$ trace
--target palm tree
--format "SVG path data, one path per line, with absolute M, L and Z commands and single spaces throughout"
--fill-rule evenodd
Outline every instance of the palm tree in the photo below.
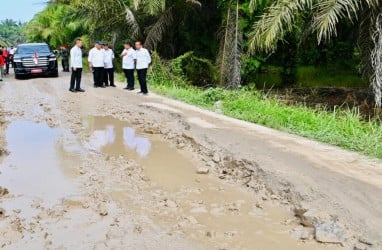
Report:
M 239 8 L 239 1 L 235 0 L 228 3 L 227 9 L 227 13 L 224 21 L 224 25 L 222 35 L 220 41 L 220 47 L 217 59 L 217 65 L 219 69 L 219 84 L 226 87 L 231 88 L 235 88 L 239 86 L 241 82 L 241 65 L 242 43 L 243 36 L 239 21 L 240 21 Z
M 336 35 L 337 27 L 338 23 L 342 20 L 347 20 L 351 22 L 358 22 L 360 26 L 359 39 L 359 46 L 362 57 L 362 70 L 365 78 L 370 82 L 375 94 L 375 102 L 377 107 L 381 107 L 382 103 L 382 31 L 381 27 L 382 15 L 382 1 L 378 0 L 279 0 L 270 2 L 265 12 L 253 26 L 253 30 L 250 35 L 249 48 L 252 53 L 259 51 L 273 52 L 276 48 L 277 42 L 283 39 L 297 26 L 301 24 L 301 18 L 305 13 L 309 13 L 311 28 L 309 31 L 316 33 L 318 43 L 325 41 Z M 260 0 L 250 0 L 250 5 L 254 7 L 261 2 L 265 2 Z
M 181 22 L 182 17 L 184 17 L 186 12 L 188 11 L 190 7 L 201 6 L 200 2 L 196 0 L 133 0 L 134 9 L 137 11 L 141 9 L 145 13 L 155 17 L 156 21 L 152 24 L 147 27 L 144 32 L 145 38 L 145 47 L 151 50 L 155 50 L 159 42 L 161 42 L 166 32 L 176 23 Z

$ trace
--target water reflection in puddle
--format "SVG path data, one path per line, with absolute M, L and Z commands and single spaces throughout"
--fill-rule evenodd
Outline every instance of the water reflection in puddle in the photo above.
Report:
M 148 137 L 141 134 L 135 129 L 131 127 L 127 123 L 109 116 L 104 117 L 101 116 L 97 117 L 88 117 L 83 122 L 84 126 L 90 131 L 89 147 L 94 150 L 104 153 L 111 156 L 123 156 L 129 159 L 135 160 L 143 166 L 145 174 L 154 182 L 160 186 L 170 190 L 177 190 L 183 186 L 192 184 L 195 180 L 189 177 L 195 175 L 195 167 L 191 161 L 174 148 L 161 140 L 159 136 L 151 135 Z
M 84 120 L 84 126 L 92 131 L 89 141 L 89 147 L 94 150 L 101 151 L 109 152 L 113 155 L 118 154 L 124 154 L 129 151 L 133 150 L 141 157 L 147 157 L 150 152 L 151 147 L 151 143 L 149 139 L 143 136 L 137 135 L 135 129 L 127 126 L 123 123 L 110 117 L 91 117 Z
M 38 199 L 45 203 L 50 204 L 56 203 L 61 198 L 76 191 L 73 185 L 69 180 L 63 169 L 63 163 L 67 158 L 62 149 L 57 145 L 57 141 L 60 135 L 60 131 L 52 128 L 45 124 L 40 124 L 28 121 L 16 121 L 9 124 L 6 134 L 7 147 L 10 154 L 0 166 L 0 185 L 9 189 L 10 193 L 17 198 L 3 202 L 2 206 L 8 209 L 23 209 L 29 207 L 25 204 L 30 204 L 33 200 Z

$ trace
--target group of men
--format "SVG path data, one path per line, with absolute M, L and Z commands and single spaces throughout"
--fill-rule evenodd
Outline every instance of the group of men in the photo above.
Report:
M 12 46 L 9 48 L 1 46 L 0 47 L 0 81 L 2 81 L 3 76 L 8 75 L 10 66 L 11 65 L 13 60 L 13 56 L 15 52 L 16 51 L 14 47 Z
M 122 59 L 122 67 L 127 79 L 127 85 L 124 89 L 132 91 L 134 88 L 134 72 L 137 71 L 139 81 L 141 89 L 138 93 L 146 95 L 148 92 L 146 79 L 148 67 L 151 65 L 151 57 L 147 49 L 143 48 L 142 43 L 138 40 L 135 44 L 135 50 L 130 42 L 126 42 L 124 45 L 124 49 L 120 56 Z M 89 66 L 93 74 L 94 86 L 95 88 L 116 87 L 114 83 L 114 66 L 113 61 L 115 57 L 113 50 L 109 48 L 108 44 L 97 40 L 94 47 L 89 51 L 88 60 Z M 81 88 L 82 64 L 82 47 L 83 43 L 81 39 L 77 39 L 74 47 L 70 51 L 70 64 L 72 72 L 69 91 L 74 92 L 84 92 L 85 90 Z

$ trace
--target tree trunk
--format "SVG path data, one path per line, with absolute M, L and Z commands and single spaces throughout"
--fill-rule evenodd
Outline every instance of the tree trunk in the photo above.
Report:
M 380 108 L 382 103 L 381 104 L 382 98 L 382 13 L 380 13 L 376 18 L 374 31 L 372 37 L 374 47 L 371 53 L 371 62 L 373 70 L 373 72 L 371 78 L 371 83 L 375 97 L 375 103 L 376 107 Z

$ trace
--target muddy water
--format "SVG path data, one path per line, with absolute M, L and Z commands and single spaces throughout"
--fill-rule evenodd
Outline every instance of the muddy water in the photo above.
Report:
M 69 179 L 64 166 L 69 166 L 67 154 L 62 151 L 62 148 L 58 147 L 57 141 L 60 135 L 60 131 L 52 128 L 45 124 L 40 124 L 28 121 L 16 121 L 9 124 L 6 134 L 7 147 L 10 154 L 4 161 L 0 167 L 0 185 L 8 188 L 13 199 L 3 201 L 1 205 L 8 210 L 21 210 L 21 214 L 27 217 L 34 216 L 36 211 L 31 208 L 31 204 L 37 202 L 42 203 L 46 206 L 50 206 L 55 204 L 62 198 L 75 193 L 76 191 L 74 184 Z
M 84 123 L 91 133 L 89 144 L 91 148 L 112 156 L 122 156 L 128 159 L 134 159 L 142 165 L 147 176 L 154 185 L 147 187 L 144 195 L 147 200 L 147 206 L 137 203 L 136 208 L 131 208 L 134 198 L 127 192 L 123 192 L 123 187 L 116 187 L 112 195 L 117 200 L 124 202 L 127 207 L 140 214 L 144 210 L 148 211 L 152 219 L 160 224 L 165 228 L 173 228 L 168 233 L 179 233 L 206 246 L 206 249 L 337 249 L 332 246 L 321 245 L 314 242 L 298 242 L 290 236 L 289 231 L 298 226 L 296 222 L 289 223 L 285 225 L 284 221 L 293 221 L 292 214 L 274 206 L 270 203 L 262 204 L 263 208 L 258 208 L 256 198 L 246 191 L 222 182 L 212 175 L 199 175 L 195 174 L 196 163 L 183 152 L 173 148 L 156 136 L 144 134 L 132 128 L 126 123 L 110 117 L 92 117 L 84 119 Z

